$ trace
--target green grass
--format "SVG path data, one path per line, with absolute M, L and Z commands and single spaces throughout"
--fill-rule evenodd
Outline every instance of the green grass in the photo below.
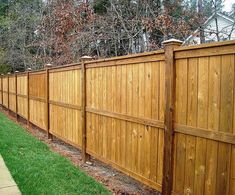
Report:
M 55 195 L 61 194 L 66 195 L 79 194 L 111 194 L 107 189 L 73 165 L 69 160 L 51 151 L 47 145 L 41 142 L 31 135 L 24 129 L 10 120 L 2 113 L 0 113 L 0 153 L 3 157 L 6 164 L 19 187 L 23 195 L 33 194 L 31 195 L 44 194 Z

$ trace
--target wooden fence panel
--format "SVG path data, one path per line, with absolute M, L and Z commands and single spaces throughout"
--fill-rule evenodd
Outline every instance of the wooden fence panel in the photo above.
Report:
M 27 75 L 23 74 L 25 75 L 17 75 L 17 104 L 18 108 L 17 109 L 18 113 L 17 114 L 26 119 L 27 119 L 28 106 L 27 99 Z
M 46 76 L 45 71 L 39 71 L 41 72 L 30 73 L 29 76 L 29 121 L 44 130 L 46 129 L 46 105 L 45 101 L 46 103 Z
M 81 147 L 82 143 L 81 118 L 81 71 L 79 66 L 77 69 L 69 70 L 57 71 L 50 71 L 49 76 L 49 88 L 50 116 L 50 132 L 55 135 L 59 137 L 69 143 L 78 147 Z
M 195 49 L 192 53 L 186 50 L 183 57 L 176 52 L 176 84 L 176 100 L 175 123 L 176 121 L 175 148 L 174 179 L 173 190 L 175 194 L 202 194 L 206 195 L 215 194 L 227 194 L 232 193 L 233 187 L 229 187 L 229 183 L 233 184 L 234 180 L 230 175 L 233 155 L 231 157 L 232 146 L 235 142 L 235 138 L 233 128 L 235 124 L 233 118 L 234 108 L 234 81 L 235 77 L 234 72 L 234 64 L 235 66 L 234 54 L 229 50 L 230 54 L 227 55 L 225 51 L 231 47 L 222 46 L 219 48 L 204 48 L 205 55 L 198 51 L 202 48 Z M 179 53 L 182 53 L 183 49 L 181 47 Z M 214 55 L 214 51 L 217 51 L 217 55 Z
M 112 66 L 112 64 L 105 67 L 91 68 L 87 69 L 87 151 L 98 158 L 110 163 L 127 173 L 140 180 L 160 190 L 161 190 L 162 175 L 163 145 L 163 130 L 161 129 L 164 119 L 164 65 L 163 61 L 159 60 L 155 62 L 148 62 L 125 65 L 120 65 Z M 142 61 L 146 61 L 143 57 Z

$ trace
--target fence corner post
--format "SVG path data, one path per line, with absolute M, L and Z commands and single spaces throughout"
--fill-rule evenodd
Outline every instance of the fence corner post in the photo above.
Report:
M 86 104 L 87 106 L 86 97 L 86 69 L 85 62 L 93 59 L 89 56 L 83 56 L 81 59 L 81 118 L 82 140 L 82 157 L 83 163 L 85 163 L 90 160 L 90 156 L 88 155 L 86 151 L 87 144 L 87 140 L 86 123 Z
M 162 43 L 164 47 L 165 55 L 165 106 L 164 129 L 164 146 L 163 169 L 162 193 L 164 195 L 170 195 L 172 191 L 173 185 L 173 157 L 174 131 L 173 126 L 174 114 L 175 92 L 175 80 L 176 74 L 175 76 L 174 54 L 174 49 L 182 44 L 182 41 L 174 39 L 170 39 L 168 40 L 167 40 Z
M 52 64 L 45 64 L 44 66 L 46 74 L 46 88 L 45 86 L 46 90 L 45 95 L 46 95 L 46 99 L 45 103 L 46 105 L 45 104 L 46 108 L 45 117 L 45 122 L 47 134 L 48 139 L 53 139 L 53 137 L 51 133 L 50 132 L 50 109 L 49 94 L 49 70 L 52 66 Z
M 6 73 L 8 74 L 7 79 L 7 84 L 8 82 L 7 87 L 7 93 L 8 97 L 7 95 L 8 101 L 7 107 L 8 111 L 8 114 L 10 114 L 10 101 L 9 103 L 10 99 L 10 91 L 8 90 L 10 90 L 9 86 L 9 82 L 10 78 L 9 78 L 11 74 L 10 72 Z

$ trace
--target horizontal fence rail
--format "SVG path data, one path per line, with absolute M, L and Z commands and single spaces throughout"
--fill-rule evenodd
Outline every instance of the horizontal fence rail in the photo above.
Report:
M 210 195 L 214 194 L 235 195 L 235 41 L 230 41 L 187 47 L 181 47 L 179 42 L 175 40 L 163 42 L 165 50 L 100 60 L 89 60 L 83 58 L 80 63 L 72 64 L 61 67 L 48 67 L 43 70 L 1 76 L 0 83 L 0 104 L 11 112 L 27 120 L 28 125 L 33 124 L 44 130 L 50 139 L 53 135 L 82 150 L 84 162 L 89 160 L 89 154 L 134 178 L 166 194 L 173 194 L 177 195 L 186 194 Z

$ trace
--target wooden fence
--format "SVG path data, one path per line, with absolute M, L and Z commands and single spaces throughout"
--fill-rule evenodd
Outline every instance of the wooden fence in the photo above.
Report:
M 82 149 L 84 162 L 91 155 L 142 182 L 166 194 L 171 194 L 179 195 L 183 194 L 208 195 L 235 195 L 235 189 L 235 56 L 235 41 L 231 41 L 187 47 L 180 47 L 177 41 L 165 41 L 165 49 L 153 52 L 113 58 L 103 60 L 87 61 L 62 67 L 56 67 L 39 71 L 13 74 L 2 76 L 0 80 L 0 101 L 1 105 L 27 120 L 29 124 L 33 124 L 48 132 L 48 135 L 53 135 L 78 148 Z

